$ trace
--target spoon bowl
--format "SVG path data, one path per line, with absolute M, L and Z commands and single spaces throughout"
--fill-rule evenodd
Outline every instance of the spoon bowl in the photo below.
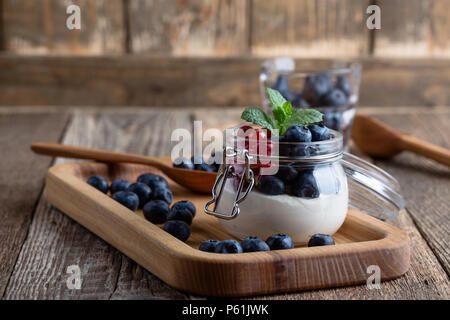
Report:
M 211 193 L 216 177 L 216 173 L 197 170 L 191 170 L 172 167 L 159 158 L 134 154 L 129 154 L 109 151 L 96 149 L 91 149 L 53 143 L 47 143 L 41 142 L 31 144 L 31 150 L 38 154 L 59 157 L 83 159 L 117 163 L 131 163 L 142 164 L 152 166 L 160 170 L 170 178 L 182 186 L 195 192 L 202 193 Z
M 389 127 L 381 122 L 368 116 L 360 115 L 355 115 L 352 131 L 352 138 L 356 145 L 364 152 L 371 156 L 381 158 L 388 158 L 406 150 L 434 160 L 445 165 L 450 166 L 450 151 L 444 148 L 440 147 L 419 139 L 411 135 Z

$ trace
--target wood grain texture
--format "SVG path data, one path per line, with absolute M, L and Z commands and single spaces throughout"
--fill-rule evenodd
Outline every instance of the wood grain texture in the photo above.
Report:
M 125 36 L 125 30 L 123 20 L 123 0 L 79 0 L 71 1 L 49 0 L 3 0 L 4 33 L 5 49 L 9 51 L 24 54 L 115 54 L 124 52 Z M 69 16 L 66 12 L 66 8 L 72 4 L 79 5 L 81 16 L 81 30 L 69 30 L 66 25 L 66 20 Z
M 10 105 L 107 106 L 208 106 L 248 106 L 261 104 L 259 85 L 259 70 L 262 59 L 254 58 L 219 58 L 197 59 L 193 58 L 119 57 L 20 57 L 12 55 L 0 55 L 0 105 Z M 360 92 L 360 106 L 450 106 L 450 60 L 381 60 L 363 59 L 362 86 Z M 296 60 L 300 63 L 314 65 L 314 61 Z
M 14 271 L 10 279 L 5 295 L 5 299 L 109 299 L 110 297 L 124 299 L 135 297 L 156 298 L 160 297 L 187 298 L 189 297 L 175 291 L 147 272 L 78 224 L 54 208 L 42 197 L 36 210 L 27 239 L 23 245 Z M 154 155 L 166 155 L 170 147 L 170 142 L 162 137 L 170 137 L 170 133 L 173 128 L 190 126 L 187 115 L 169 111 L 163 112 L 152 112 L 129 114 L 114 111 L 107 113 L 76 113 L 62 142 L 67 144 Z M 66 285 L 67 277 L 66 270 L 69 265 L 80 265 L 83 283 L 81 290 L 69 290 Z M 135 271 L 131 274 L 127 273 L 121 267 Z M 68 160 L 57 160 L 58 164 Z
M 364 0 L 305 0 L 301 1 L 291 0 L 268 1 L 264 0 L 252 0 L 251 25 L 251 46 L 252 54 L 262 56 L 273 55 L 313 57 L 362 56 L 368 53 L 368 30 L 365 26 L 365 9 L 370 1 Z
M 28 145 L 36 139 L 47 139 L 51 141 L 58 141 L 61 137 L 68 118 L 65 113 L 45 113 L 36 115 L 22 114 L 0 113 L 0 148 L 2 152 L 2 157 L 0 171 L 0 184 L 3 191 L 0 196 L 0 218 L 1 222 L 0 227 L 0 297 L 2 297 L 22 246 L 26 238 L 33 216 L 33 212 L 42 190 L 42 186 L 47 168 L 51 163 L 51 159 L 41 159 L 29 152 Z
M 375 31 L 375 46 L 374 55 L 379 56 L 416 57 L 450 57 L 450 23 L 448 19 L 447 14 L 450 9 L 450 2 L 447 0 L 411 0 L 406 2 L 401 0 L 378 0 L 377 3 L 381 9 L 381 29 Z
M 397 177 L 401 185 L 407 204 L 408 211 L 420 232 L 438 258 L 446 272 L 450 275 L 450 221 L 449 217 L 450 207 L 450 173 L 447 167 L 428 159 L 405 152 L 389 160 L 375 162 L 380 166 L 387 170 Z M 450 112 L 437 115 L 431 114 L 387 115 L 377 115 L 376 117 L 389 125 L 397 126 L 401 123 L 402 130 L 441 146 L 450 149 L 450 137 L 448 133 L 450 126 Z
M 120 165 L 97 164 L 93 162 L 80 164 L 75 163 L 52 167 L 48 172 L 46 189 L 49 202 L 80 223 L 172 286 L 192 293 L 215 296 L 245 296 L 266 293 L 294 291 L 305 289 L 347 285 L 366 282 L 367 276 L 366 270 L 368 266 L 376 264 L 380 267 L 382 280 L 398 277 L 405 273 L 409 266 L 409 240 L 406 234 L 400 230 L 356 210 L 349 210 L 345 223 L 334 236 L 337 245 L 317 248 L 298 247 L 293 250 L 276 251 L 229 255 L 206 253 L 198 250 L 199 245 L 205 240 L 213 238 L 223 240 L 231 238 L 216 218 L 208 215 L 201 210 L 210 196 L 195 194 L 169 181 L 174 197 L 174 201 L 189 199 L 196 205 L 197 211 L 188 241 L 185 244 L 144 219 L 142 212 L 133 213 L 107 196 L 94 189 L 85 182 L 92 175 L 100 175 L 111 181 L 118 179 L 133 181 L 142 173 L 149 172 L 161 173 L 150 167 L 130 164 Z
M 225 56 L 243 54 L 248 52 L 248 20 L 249 0 L 216 0 L 206 1 L 198 0 L 190 1 L 138 0 L 129 2 L 130 39 L 132 52 L 140 54 L 153 54 L 179 56 Z

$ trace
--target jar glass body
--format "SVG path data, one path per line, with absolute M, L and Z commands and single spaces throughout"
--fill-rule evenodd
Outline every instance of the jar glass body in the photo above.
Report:
M 341 164 L 342 148 L 342 135 L 338 132 L 333 131 L 333 138 L 329 141 L 302 143 L 279 143 L 272 140 L 270 149 L 279 149 L 279 155 L 266 157 L 269 161 L 269 165 L 261 163 L 260 159 L 253 155 L 254 163 L 248 165 L 254 178 L 254 185 L 243 201 L 239 203 L 239 214 L 232 219 L 218 219 L 224 228 L 233 235 L 241 239 L 250 236 L 256 236 L 265 239 L 276 233 L 288 234 L 296 244 L 305 244 L 314 233 L 333 234 L 340 228 L 344 221 L 347 213 L 349 196 L 348 192 L 347 177 Z M 233 175 L 224 181 L 223 191 L 217 204 L 217 212 L 231 212 L 238 192 L 240 182 L 243 181 L 243 189 L 247 189 L 245 178 L 247 165 L 239 161 L 240 150 L 234 142 L 232 154 L 227 153 L 225 165 L 230 167 Z M 306 152 L 296 153 L 292 150 L 315 150 Z M 268 174 L 261 169 L 271 166 Z

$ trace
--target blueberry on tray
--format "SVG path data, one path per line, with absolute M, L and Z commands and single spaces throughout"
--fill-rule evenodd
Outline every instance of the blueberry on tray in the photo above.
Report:
M 147 173 L 140 175 L 137 180 L 137 182 L 141 182 L 148 185 L 153 191 L 158 187 L 162 187 L 169 188 L 169 185 L 166 179 L 159 175 L 150 173 Z
M 275 234 L 271 236 L 266 240 L 266 242 L 271 250 L 290 249 L 294 248 L 294 244 L 292 240 L 288 235 L 284 234 Z
M 108 191 L 109 187 L 107 182 L 103 177 L 99 176 L 91 176 L 87 181 L 87 183 L 100 191 L 106 194 Z
M 178 220 L 183 221 L 190 225 L 192 224 L 193 217 L 189 209 L 185 207 L 181 207 L 180 206 L 176 207 L 172 207 L 168 216 L 168 220 Z
M 223 253 L 227 254 L 234 253 L 241 253 L 244 251 L 238 241 L 230 239 L 228 240 L 224 240 L 219 242 L 215 248 L 215 253 Z
M 199 250 L 207 252 L 214 252 L 217 245 L 220 241 L 218 240 L 206 240 L 200 245 Z
M 271 249 L 270 248 L 266 242 L 265 242 L 261 239 L 257 237 L 248 237 L 244 239 L 243 239 L 241 243 L 242 248 L 244 252 L 251 252 L 264 251 L 268 251 Z
M 335 245 L 335 242 L 331 235 L 321 234 L 314 234 L 310 239 L 308 243 L 308 247 L 320 246 Z
M 189 225 L 182 221 L 172 220 L 166 223 L 163 228 L 164 230 L 173 236 L 184 242 L 189 238 L 190 234 L 190 229 Z
M 196 208 L 194 204 L 190 201 L 186 200 L 182 200 L 173 204 L 172 208 L 171 208 L 172 210 L 176 208 L 186 208 L 189 210 L 193 217 L 195 217 L 196 213 Z
M 132 192 L 138 195 L 139 199 L 139 207 L 143 207 L 151 198 L 152 193 L 152 189 L 147 185 L 143 183 L 139 182 L 137 182 L 132 184 L 125 190 L 131 192 Z
M 157 224 L 164 223 L 167 221 L 169 213 L 169 206 L 166 201 L 159 200 L 155 200 L 149 202 L 144 205 L 143 210 L 144 215 L 147 220 L 153 223 Z
M 131 182 L 125 180 L 117 179 L 118 180 L 114 180 L 111 184 L 110 189 L 111 194 L 113 194 L 120 191 L 125 191 L 131 184 Z
M 126 191 L 118 191 L 111 196 L 112 198 L 124 206 L 133 211 L 136 211 L 139 206 L 139 198 L 135 193 Z

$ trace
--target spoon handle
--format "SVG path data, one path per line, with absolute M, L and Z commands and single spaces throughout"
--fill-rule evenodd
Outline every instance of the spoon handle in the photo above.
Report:
M 51 156 L 54 157 L 59 157 L 83 159 L 94 160 L 98 161 L 118 163 L 123 162 L 150 165 L 162 170 L 167 166 L 152 157 L 133 154 L 129 154 L 109 151 L 96 149 L 92 149 L 54 143 L 39 142 L 31 144 L 31 150 L 38 154 Z
M 440 147 L 425 141 L 419 139 L 411 135 L 402 135 L 401 140 L 401 145 L 402 149 L 410 151 L 421 155 L 425 157 L 430 158 L 440 163 L 450 166 L 450 150 Z

